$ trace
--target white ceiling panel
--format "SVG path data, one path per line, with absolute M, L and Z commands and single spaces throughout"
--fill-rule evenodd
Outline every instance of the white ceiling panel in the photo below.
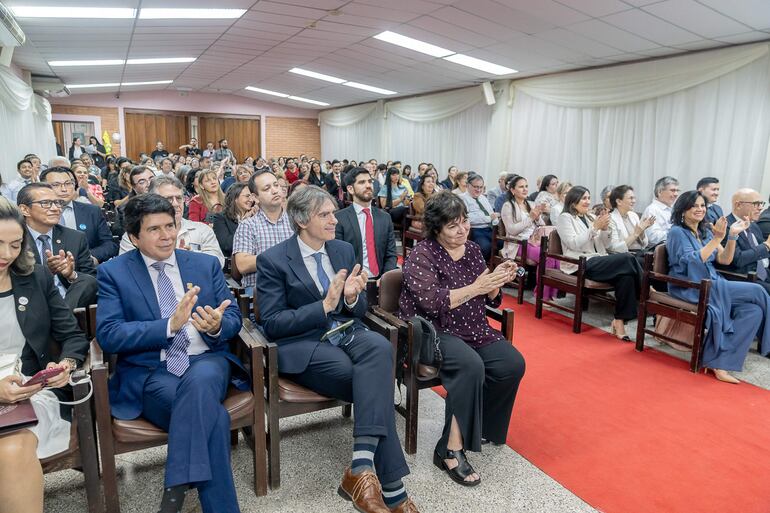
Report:
M 543 20 L 558 26 L 562 26 L 588 19 L 589 16 L 563 4 L 552 0 L 496 0 L 500 3 L 542 19 Z
M 734 1 L 718 0 L 699 0 L 701 4 L 705 5 L 720 13 L 746 25 L 756 29 L 762 29 L 770 27 L 770 6 L 767 0 L 738 0 Z
M 385 7 L 375 5 L 352 2 L 341 9 L 342 13 L 348 15 L 359 16 L 367 18 L 372 18 L 400 23 L 404 23 L 420 16 L 412 11 L 399 9 L 385 2 Z
M 599 17 L 630 9 L 630 5 L 620 0 L 557 0 L 562 4 L 570 7 L 575 10 L 583 13 L 589 16 L 595 17 Z
M 423 16 L 410 22 L 409 25 L 415 27 L 437 34 L 445 34 L 452 40 L 464 43 L 469 46 L 479 48 L 501 41 L 466 29 L 459 25 L 455 25 L 429 16 Z M 449 50 L 459 51 L 452 46 L 445 46 Z M 423 36 L 418 36 L 419 39 L 428 40 Z
M 388 0 L 387 4 L 389 8 L 420 14 L 428 14 L 441 7 L 434 2 L 419 0 Z M 361 4 L 379 6 L 383 5 L 382 0 L 356 0 L 356 3 Z M 447 3 L 452 3 L 451 0 Z
M 667 0 L 644 7 L 644 10 L 660 18 L 668 20 L 681 27 L 705 38 L 713 38 L 748 31 L 750 27 L 729 18 L 693 0 Z M 770 10 L 770 4 L 766 4 L 766 9 Z
M 258 1 L 251 10 L 253 11 L 260 12 L 298 17 L 310 19 L 320 19 L 329 14 L 327 10 L 299 6 L 269 1 Z
M 431 17 L 459 26 L 480 34 L 501 34 L 504 39 L 521 36 L 525 33 L 518 32 L 498 23 L 450 6 L 438 10 L 431 14 Z M 504 40 L 499 38 L 497 40 Z
M 553 28 L 557 25 L 545 21 L 520 10 L 514 9 L 491 0 L 461 0 L 453 4 L 453 7 L 486 19 L 509 28 L 511 31 L 528 34 L 545 31 Z M 497 38 L 502 38 L 506 37 L 504 33 L 496 34 Z
M 572 32 L 580 34 L 585 37 L 602 42 L 607 45 L 617 49 L 629 52 L 633 52 L 658 47 L 658 44 L 616 27 L 598 19 L 592 19 L 586 21 L 571 25 L 567 29 Z
M 543 39 L 594 57 L 604 57 L 618 53 L 619 48 L 614 48 L 565 29 L 559 28 L 536 34 L 537 38 Z
M 603 18 L 605 21 L 634 34 L 657 43 L 663 46 L 670 46 L 692 42 L 703 38 L 695 34 L 643 11 L 638 9 L 634 9 L 619 13 L 613 14 Z

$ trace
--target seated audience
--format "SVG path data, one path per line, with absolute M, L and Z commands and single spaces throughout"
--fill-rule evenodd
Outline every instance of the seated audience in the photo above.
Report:
M 311 167 L 308 179 L 309 184 L 324 188 L 326 185 L 327 175 L 323 171 L 321 167 L 321 163 L 315 160 L 311 165 Z
M 489 325 L 485 312 L 485 305 L 498 307 L 502 300 L 502 286 L 515 278 L 517 264 L 506 260 L 490 273 L 478 245 L 469 240 L 470 225 L 465 203 L 450 192 L 439 192 L 427 202 L 424 217 L 426 239 L 417 244 L 404 263 L 399 316 L 407 321 L 417 314 L 432 322 L 438 333 L 443 361 L 439 371 L 442 384 L 446 390 L 444 430 L 435 447 L 433 460 L 435 465 L 446 472 L 453 481 L 466 486 L 477 486 L 482 479 L 467 460 L 466 450 L 479 452 L 485 440 L 499 445 L 505 443 L 513 406 L 525 368 L 524 358 L 502 334 Z
M 767 238 L 770 234 L 770 207 L 763 211 L 760 215 L 758 221 L 757 219 L 757 224 L 761 230 L 763 238 Z
M 417 187 L 417 190 L 412 201 L 411 206 L 414 216 L 423 217 L 426 202 L 436 193 L 436 186 L 435 169 L 434 172 L 427 171 L 422 177 Z M 422 220 L 412 219 L 408 229 L 421 234 L 423 229 L 423 224 Z
M 586 279 L 608 283 L 613 286 L 616 299 L 614 317 L 611 326 L 612 332 L 618 339 L 628 342 L 632 341 L 625 332 L 625 321 L 637 319 L 637 303 L 641 285 L 642 269 L 635 257 L 629 253 L 606 254 L 610 243 L 610 214 L 605 213 L 597 217 L 590 213 L 591 203 L 590 192 L 583 186 L 574 186 L 566 195 L 564 210 L 556 222 L 557 230 L 562 243 L 563 255 L 574 258 L 586 257 Z M 577 271 L 577 265 L 561 262 L 561 271 L 571 274 Z
M 509 175 L 507 172 L 501 172 L 498 177 L 498 181 L 497 186 L 490 188 L 486 191 L 486 195 L 488 199 L 490 204 L 494 206 L 496 202 L 499 197 L 505 197 L 507 192 L 506 185 Z M 499 212 L 498 209 L 494 211 Z
M 696 187 L 697 191 L 701 193 L 707 202 L 707 208 L 706 219 L 712 224 L 724 216 L 722 209 L 717 203 L 720 192 L 720 184 L 718 179 L 714 177 L 704 177 L 698 181 Z
M 215 235 L 212 229 L 208 225 L 183 218 L 184 203 L 183 188 L 182 183 L 172 177 L 158 176 L 153 179 L 147 192 L 157 194 L 168 200 L 174 206 L 177 233 L 176 248 L 208 254 L 217 258 L 220 263 L 220 267 L 224 265 L 224 258 Z M 127 232 L 121 238 L 120 249 L 120 255 L 135 249 Z
M 765 203 L 757 191 L 750 189 L 740 189 L 732 196 L 732 213 L 726 217 L 729 230 L 737 220 L 749 220 L 749 227 L 738 235 L 732 262 L 723 268 L 736 273 L 745 274 L 751 272 L 756 272 L 757 283 L 761 285 L 770 293 L 770 271 L 768 267 L 770 263 L 770 236 L 763 238 L 761 230 L 756 222 Z M 722 240 L 723 247 L 728 242 Z
M 19 190 L 26 185 L 35 182 L 39 179 L 37 174 L 35 173 L 32 161 L 28 159 L 23 159 L 17 163 L 17 170 L 18 174 L 16 178 L 11 181 L 7 185 L 7 189 L 3 191 L 3 195 L 11 202 L 16 203 Z
M 0 199 L 0 244 L 2 248 L 0 274 L 0 353 L 17 355 L 20 360 L 22 376 L 14 374 L 0 378 L 0 403 L 7 405 L 29 400 L 38 419 L 35 425 L 27 428 L 3 433 L 0 437 L 0 510 L 10 512 L 43 513 L 44 480 L 40 460 L 65 451 L 70 444 L 70 408 L 59 404 L 59 400 L 72 401 L 71 393 L 66 388 L 71 372 L 83 363 L 88 352 L 89 344 L 68 307 L 57 292 L 51 275 L 44 267 L 36 265 L 31 254 L 34 250 L 25 234 L 24 221 L 18 209 L 5 199 Z M 23 387 L 24 377 L 31 377 L 42 369 L 61 367 L 64 371 L 48 380 L 45 389 L 42 384 Z M 53 354 L 57 355 L 58 362 L 53 359 Z
M 327 174 L 325 179 L 327 191 L 337 200 L 337 204 L 340 209 L 345 207 L 345 188 L 342 176 L 341 177 L 342 165 L 338 160 L 333 160 L 331 168 L 331 172 Z
M 288 159 L 286 166 L 286 169 L 283 175 L 289 184 L 289 185 L 300 178 L 299 170 L 294 160 L 295 159 Z
M 64 203 L 59 224 L 68 228 L 85 233 L 90 253 L 97 262 L 103 262 L 118 254 L 118 247 L 113 241 L 111 231 L 99 207 L 89 204 L 73 201 L 79 195 L 76 187 L 77 179 L 71 169 L 64 167 L 50 167 L 41 173 L 40 180 L 51 185 L 55 193 Z
M 670 176 L 664 176 L 656 181 L 654 188 L 654 192 L 655 198 L 650 205 L 646 207 L 641 218 L 655 218 L 654 224 L 648 228 L 646 233 L 648 238 L 649 248 L 653 247 L 665 241 L 672 224 L 671 216 L 672 214 L 672 207 L 679 194 L 679 184 L 678 180 Z
M 649 245 L 646 233 L 647 229 L 655 223 L 655 217 L 648 217 L 641 220 L 633 209 L 636 203 L 634 189 L 627 185 L 622 185 L 612 189 L 608 199 L 610 207 L 610 242 L 607 251 L 611 253 L 621 253 L 630 252 L 640 256 L 642 251 Z
M 456 187 L 456 176 L 458 172 L 458 168 L 455 166 L 450 166 L 447 173 L 447 178 L 437 184 L 442 190 L 453 191 Z
M 372 184 L 373 180 L 368 170 L 362 167 L 356 167 L 345 175 L 347 192 L 353 203 L 349 206 L 336 212 L 337 223 L 335 229 L 335 239 L 347 242 L 353 246 L 356 261 L 370 278 L 378 278 L 384 273 L 397 267 L 396 245 L 392 221 L 389 215 L 380 209 L 372 208 L 373 189 Z
M 471 229 L 469 237 L 472 241 L 479 245 L 485 260 L 489 260 L 491 253 L 492 231 L 499 222 L 500 214 L 494 212 L 487 198 L 483 195 L 484 183 L 483 176 L 473 173 L 468 176 L 468 192 L 459 196 L 465 202 L 468 219 L 470 223 Z
M 121 157 L 122 160 L 117 172 L 109 175 L 106 194 L 105 198 L 106 202 L 110 203 L 115 207 L 117 207 L 127 200 L 130 193 L 130 183 L 128 179 L 129 174 L 133 166 L 132 162 Z
M 174 162 L 169 158 L 163 158 L 160 162 L 159 169 L 157 175 L 162 174 L 168 176 L 172 175 L 174 171 Z
M 533 191 L 527 198 L 528 200 L 529 201 L 534 203 L 537 197 L 540 192 L 541 185 L 544 177 L 539 175 L 536 179 L 536 187 Z
M 221 190 L 226 194 L 228 190 L 233 184 L 238 183 L 248 184 L 248 181 L 254 171 L 253 167 L 242 164 L 236 166 L 234 172 L 231 176 L 225 178 L 221 183 Z
M 356 262 L 353 247 L 346 242 L 334 240 L 336 200 L 325 191 L 313 185 L 299 190 L 289 199 L 287 210 L 295 235 L 258 256 L 257 281 L 260 324 L 267 337 L 278 345 L 278 371 L 299 384 L 325 396 L 352 402 L 355 408 L 352 464 L 345 471 L 338 492 L 352 502 L 356 510 L 364 512 L 418 512 L 408 495 L 401 479 L 409 473 L 396 429 L 393 402 L 393 348 L 389 341 L 365 327 L 362 320 L 367 311 L 366 288 L 367 275 Z M 349 321 L 354 321 L 347 329 L 327 336 L 329 330 Z
M 386 180 L 378 195 L 379 206 L 385 210 L 390 214 L 393 223 L 400 224 L 403 220 L 408 210 L 408 207 L 411 201 L 408 191 L 402 184 L 400 174 L 397 168 L 393 167 L 388 169 Z
M 535 206 L 542 205 L 542 210 L 545 214 L 549 214 L 552 207 L 559 203 L 557 192 L 559 181 L 555 175 L 545 175 L 542 179 L 537 196 L 534 201 Z
M 542 213 L 542 204 L 531 207 L 528 200 L 528 184 L 526 178 L 513 174 L 507 183 L 506 201 L 501 210 L 501 217 L 505 230 L 505 235 L 530 242 L 527 246 L 527 254 L 522 256 L 526 259 L 539 262 L 540 256 L 540 250 L 539 237 L 532 238 L 538 230 L 553 230 L 553 228 L 546 228 Z M 522 245 L 506 241 L 500 253 L 504 258 L 515 259 L 521 252 Z M 550 287 L 544 287 L 544 298 L 550 300 L 556 296 L 557 290 Z M 553 259 L 547 259 L 546 267 L 552 269 L 559 269 L 559 263 Z
M 452 190 L 453 193 L 458 195 L 465 194 L 468 189 L 468 179 L 469 173 L 465 171 L 458 171 L 455 175 L 454 183 L 454 187 Z
M 234 235 L 240 222 L 250 217 L 255 213 L 256 207 L 256 202 L 253 195 L 249 189 L 248 184 L 240 183 L 236 183 L 231 186 L 225 196 L 224 208 L 222 212 L 213 215 L 213 220 L 212 227 L 219 243 L 221 249 L 225 257 L 232 257 L 232 252 Z
M 87 245 L 86 236 L 81 232 L 58 225 L 62 210 L 63 200 L 59 199 L 50 184 L 38 182 L 24 187 L 18 194 L 19 209 L 24 217 L 27 230 L 28 247 L 35 249 L 33 255 L 36 262 L 49 269 L 54 278 L 54 282 L 61 296 L 72 309 L 96 303 L 97 286 L 95 280 L 96 270 Z
M 305 180 L 301 179 L 296 181 L 292 184 L 290 186 L 287 193 L 287 198 L 291 196 L 294 192 L 303 187 L 309 185 L 309 183 Z
M 129 174 L 129 180 L 131 188 L 130 197 L 145 193 L 149 188 L 151 182 L 155 175 L 152 170 L 144 166 L 134 166 Z M 121 236 L 125 233 L 123 217 L 124 215 L 125 202 L 115 209 L 115 220 L 110 227 L 111 231 L 114 236 Z
M 221 212 L 224 207 L 224 197 L 216 171 L 208 169 L 198 172 L 198 183 L 196 187 L 196 195 L 191 198 L 188 207 L 188 219 L 192 221 L 203 222 L 210 224 L 209 213 L 213 214 Z
M 600 195 L 601 203 L 596 204 L 592 208 L 592 213 L 596 216 L 598 216 L 605 212 L 608 213 L 612 211 L 612 207 L 609 200 L 612 191 L 616 187 L 613 185 L 609 185 L 604 187 L 601 191 Z
M 558 202 L 551 206 L 551 210 L 549 216 L 553 225 L 558 217 L 563 211 L 564 205 L 564 200 L 568 191 L 572 188 L 572 183 L 565 181 L 559 183 L 556 192 Z
M 496 195 L 495 199 L 489 201 L 493 206 L 493 210 L 498 213 L 501 213 L 503 206 L 508 200 L 508 190 L 506 189 L 508 182 L 513 176 L 517 176 L 517 173 L 506 173 L 504 178 L 501 175 L 500 180 L 504 180 L 501 186 L 504 190 L 503 193 Z
M 242 389 L 248 389 L 248 375 L 238 360 L 228 349 L 228 343 L 242 328 L 241 316 L 216 259 L 208 255 L 175 249 L 178 229 L 175 208 L 164 198 L 155 194 L 144 194 L 129 199 L 125 212 L 126 231 L 136 249 L 98 267 L 99 307 L 97 311 L 97 339 L 104 350 L 117 356 L 115 370 L 109 382 L 111 412 L 116 419 L 129 420 L 141 417 L 168 433 L 168 452 L 160 513 L 180 512 L 189 487 L 197 488 L 203 513 L 240 512 L 232 476 L 230 457 L 230 416 L 222 405 L 230 383 Z
M 77 182 L 77 198 L 74 200 L 102 208 L 104 205 L 104 196 L 102 188 L 95 180 L 89 172 L 87 167 L 80 162 L 72 163 L 71 168 L 75 175 Z M 91 182 L 93 178 L 94 183 Z
M 232 248 L 233 264 L 242 275 L 241 286 L 252 289 L 256 284 L 257 272 L 257 258 L 261 253 L 292 236 L 294 232 L 284 207 L 285 198 L 275 175 L 269 172 L 261 172 L 253 175 L 249 182 L 249 189 L 256 201 L 258 208 L 254 215 L 239 223 L 234 235 Z
M 714 263 L 728 265 L 733 261 L 737 238 L 748 228 L 749 222 L 743 219 L 736 220 L 728 230 L 726 218 L 721 218 L 711 225 L 706 218 L 708 202 L 699 191 L 687 191 L 678 197 L 673 209 L 672 217 L 673 225 L 666 241 L 670 276 L 697 282 L 703 279 L 711 279 L 706 335 L 702 351 L 702 365 L 713 371 L 717 379 L 730 383 L 740 383 L 729 371 L 741 371 L 747 352 L 755 337 L 759 337 L 759 352 L 763 355 L 770 353 L 770 325 L 767 321 L 770 310 L 770 295 L 757 283 L 727 281 L 715 270 Z M 676 298 L 691 303 L 699 303 L 698 289 L 682 288 L 669 283 L 669 293 Z M 721 246 L 726 235 L 728 242 Z

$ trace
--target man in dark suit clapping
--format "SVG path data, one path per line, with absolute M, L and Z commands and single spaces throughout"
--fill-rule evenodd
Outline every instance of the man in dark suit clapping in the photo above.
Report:
M 732 196 L 732 213 L 727 216 L 728 228 L 738 219 L 747 219 L 751 222 L 748 228 L 738 235 L 734 256 L 732 262 L 724 268 L 730 271 L 743 274 L 750 272 L 756 272 L 757 282 L 770 292 L 770 271 L 768 267 L 770 263 L 770 235 L 766 239 L 756 222 L 765 204 L 757 191 L 750 189 L 740 189 Z M 723 245 L 728 242 L 725 238 Z
M 388 213 L 380 209 L 372 208 L 373 188 L 373 180 L 368 170 L 361 166 L 350 171 L 345 177 L 347 192 L 353 200 L 353 204 L 335 213 L 338 221 L 335 230 L 335 238 L 349 243 L 353 246 L 357 263 L 361 265 L 369 277 L 378 278 L 382 274 L 397 267 L 397 260 L 395 239 L 392 221 Z

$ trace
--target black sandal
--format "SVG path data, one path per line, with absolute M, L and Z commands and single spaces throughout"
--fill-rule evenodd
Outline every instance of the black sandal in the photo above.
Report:
M 464 486 L 472 487 L 477 485 L 481 482 L 481 478 L 473 481 L 465 481 L 467 477 L 475 473 L 475 471 L 468 461 L 466 457 L 464 449 L 454 451 L 446 449 L 446 458 L 441 458 L 438 451 L 434 451 L 433 463 L 440 469 L 446 472 L 452 480 Z M 443 459 L 457 459 L 458 465 L 451 470 Z

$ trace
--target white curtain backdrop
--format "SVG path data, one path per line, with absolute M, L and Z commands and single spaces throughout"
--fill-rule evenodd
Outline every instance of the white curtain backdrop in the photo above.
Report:
M 9 182 L 17 176 L 16 164 L 25 154 L 36 153 L 44 163 L 55 155 L 55 139 L 51 122 L 51 108 L 48 100 L 33 94 L 32 88 L 5 67 L 0 65 L 0 139 L 4 144 L 4 151 L 0 152 L 0 163 L 3 182 Z
M 382 101 L 368 104 L 322 112 L 320 116 L 322 160 L 344 159 L 359 160 L 375 158 L 379 161 L 388 159 L 385 145 L 383 125 L 383 110 Z
M 632 184 L 635 188 L 641 209 L 650 201 L 655 180 L 664 175 L 677 176 L 683 190 L 693 189 L 699 177 L 718 176 L 722 186 L 721 206 L 730 211 L 730 196 L 739 187 L 751 187 L 768 193 L 768 142 L 770 138 L 770 58 L 766 44 L 709 52 L 648 63 L 585 71 L 514 82 L 515 96 L 511 116 L 510 165 L 512 169 L 529 177 L 553 173 L 561 179 L 589 187 L 595 198 L 604 185 Z M 640 69 L 651 75 L 643 81 Z M 657 75 L 668 77 L 666 82 L 657 80 Z

